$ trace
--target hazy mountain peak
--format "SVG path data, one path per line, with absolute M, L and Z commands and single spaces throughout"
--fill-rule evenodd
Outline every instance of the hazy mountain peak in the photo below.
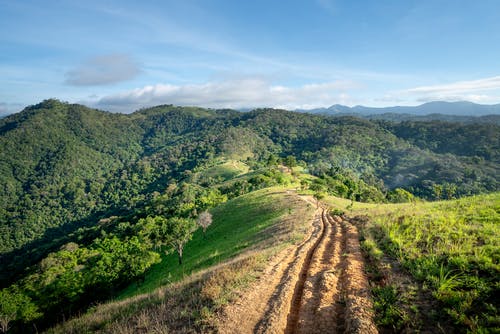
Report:
M 454 102 L 440 101 L 432 101 L 416 106 L 402 106 L 380 107 L 370 107 L 359 105 L 352 107 L 336 104 L 326 108 L 320 108 L 308 110 L 299 110 L 311 113 L 334 114 L 342 113 L 366 115 L 376 115 L 389 113 L 396 114 L 406 114 L 424 116 L 422 115 L 439 114 L 443 115 L 472 116 L 500 115 L 500 104 L 488 105 L 477 104 L 469 101 L 458 101 Z

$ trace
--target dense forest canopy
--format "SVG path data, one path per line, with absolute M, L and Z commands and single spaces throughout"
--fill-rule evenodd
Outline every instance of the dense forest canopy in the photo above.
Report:
M 262 162 L 271 154 L 281 157 L 293 155 L 318 175 L 333 168 L 351 173 L 383 192 L 396 188 L 403 188 L 420 197 L 434 199 L 443 196 L 453 197 L 498 190 L 500 127 L 494 124 L 467 124 L 436 121 L 428 122 L 405 121 L 396 123 L 352 117 L 332 117 L 269 109 L 260 109 L 245 113 L 228 110 L 213 110 L 187 107 L 163 106 L 146 109 L 127 115 L 104 112 L 54 100 L 48 100 L 0 120 L 0 223 L 1 253 L 11 252 L 62 226 L 76 226 L 113 212 L 130 210 L 147 199 L 153 191 L 162 191 L 171 180 L 219 157 L 229 157 Z

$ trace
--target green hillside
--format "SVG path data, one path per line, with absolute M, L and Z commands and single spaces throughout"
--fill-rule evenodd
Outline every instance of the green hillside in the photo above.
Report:
M 433 328 L 456 331 L 487 332 L 498 328 L 498 302 L 495 297 L 498 293 L 499 251 L 500 193 L 448 201 L 399 204 L 368 204 L 332 197 L 323 199 L 335 213 L 342 211 L 352 217 L 362 232 L 362 246 L 370 264 L 368 268 L 375 304 L 377 324 L 387 332 L 411 331 Z M 251 193 L 219 206 L 215 215 L 225 217 L 204 241 L 201 235 L 196 235 L 190 248 L 190 265 L 172 270 L 153 269 L 141 286 L 131 285 L 121 298 L 127 297 L 165 285 L 153 292 L 97 306 L 87 313 L 49 331 L 55 333 L 98 331 L 116 333 L 140 329 L 188 332 L 209 332 L 215 330 L 217 315 L 222 307 L 232 302 L 236 295 L 254 281 L 265 264 L 265 259 L 286 244 L 296 242 L 304 236 L 304 217 L 310 216 L 314 208 L 281 188 L 270 188 Z M 211 267 L 191 277 L 187 274 L 217 263 L 212 261 L 214 250 L 232 243 L 226 236 L 233 235 L 233 225 L 240 226 L 236 237 L 242 245 L 255 245 L 256 236 L 263 236 L 258 248 L 236 247 L 234 254 L 247 254 L 223 265 Z M 401 282 L 397 263 L 414 279 L 415 283 Z M 264 227 L 282 230 L 279 237 L 274 233 L 258 233 Z M 244 220 L 245 214 L 252 214 L 253 224 Z M 177 258 L 171 257 L 166 262 L 173 266 Z M 223 254 L 216 252 L 222 262 L 225 258 Z M 274 215 L 275 209 L 282 214 Z
M 198 172 L 197 172 L 192 176 L 192 180 L 194 180 L 198 183 L 205 184 L 219 184 L 229 180 L 232 180 L 237 177 L 248 173 L 249 168 L 246 164 L 241 161 L 235 160 L 230 160 L 226 161 L 222 161 L 209 168 L 202 169 Z
M 214 158 L 225 157 L 239 160 L 264 161 L 272 153 L 279 157 L 294 156 L 305 163 L 314 173 L 322 173 L 332 168 L 348 170 L 382 190 L 400 187 L 427 198 L 468 195 L 481 192 L 498 190 L 498 172 L 499 126 L 491 124 L 465 124 L 434 122 L 406 122 L 394 125 L 348 117 L 329 117 L 266 109 L 243 113 L 232 111 L 162 106 L 144 110 L 129 115 L 113 114 L 53 100 L 48 100 L 0 120 L 0 203 L 1 253 L 7 253 L 8 260 L 17 255 L 20 261 L 29 249 L 41 247 L 45 250 L 47 241 L 66 235 L 74 229 L 106 216 L 133 210 L 146 201 L 153 191 L 161 191 L 171 179 L 177 179 L 199 166 L 209 166 Z M 448 189 L 447 193 L 435 192 L 435 185 Z M 210 179 L 210 170 L 205 175 Z
M 396 123 L 348 117 L 332 117 L 269 109 L 242 112 L 167 105 L 145 109 L 129 114 L 114 114 L 54 100 L 47 100 L 0 120 L 0 288 L 6 308 L 17 305 L 8 317 L 14 328 L 25 330 L 35 324 L 41 329 L 81 312 L 94 303 L 151 291 L 157 287 L 230 258 L 242 251 L 255 246 L 254 233 L 266 234 L 267 228 L 288 209 L 270 196 L 259 197 L 261 189 L 277 186 L 292 186 L 320 197 L 336 196 L 347 203 L 382 203 L 411 201 L 417 199 L 440 200 L 498 191 L 500 127 L 494 124 L 474 124 L 435 122 L 404 122 Z M 204 239 L 195 224 L 201 213 L 208 210 L 213 213 L 214 222 Z M 176 254 L 184 251 L 182 270 L 176 264 Z M 240 225 L 243 218 L 254 226 Z
M 175 282 L 193 273 L 217 264 L 248 250 L 258 250 L 263 247 L 262 243 L 267 240 L 275 246 L 282 246 L 282 242 L 293 242 L 301 239 L 304 233 L 303 224 L 312 213 L 314 208 L 298 198 L 294 195 L 286 194 L 285 189 L 281 187 L 274 187 L 252 192 L 229 201 L 213 209 L 213 221 L 204 238 L 201 230 L 197 231 L 185 249 L 186 254 L 182 266 L 177 266 L 177 254 L 170 254 L 162 259 L 161 263 L 154 265 L 146 275 L 144 281 L 139 285 L 133 283 L 120 294 L 120 298 L 129 297 L 133 295 L 150 291 L 165 284 Z M 301 225 L 290 225 L 289 220 L 300 222 Z
M 167 331 L 210 331 L 214 325 L 216 315 L 220 308 L 232 301 L 238 291 L 256 279 L 269 257 L 288 245 L 297 243 L 303 238 L 308 227 L 307 222 L 312 218 L 315 208 L 294 194 L 286 191 L 284 187 L 273 187 L 253 192 L 222 204 L 213 210 L 214 223 L 207 231 L 206 239 L 199 230 L 186 249 L 186 256 L 183 266 L 179 266 L 175 254 L 169 255 L 159 264 L 153 267 L 140 285 L 133 283 L 120 295 L 120 301 L 108 303 L 94 308 L 81 317 L 76 318 L 48 331 L 50 333 L 86 333 L 90 331 L 121 333 L 134 330 L 137 314 L 143 314 L 141 329 L 145 331 L 159 330 L 159 326 Z M 166 299 L 170 301 L 168 312 L 164 308 Z M 142 293 L 147 293 L 134 297 L 130 297 Z

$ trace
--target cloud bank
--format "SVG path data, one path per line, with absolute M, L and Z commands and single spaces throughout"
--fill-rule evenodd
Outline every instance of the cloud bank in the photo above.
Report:
M 500 76 L 493 76 L 495 77 L 484 78 L 476 80 L 460 81 L 448 84 L 416 87 L 402 92 L 405 95 L 414 96 L 418 102 L 426 102 L 439 100 L 442 101 L 454 101 L 465 100 L 478 103 L 488 103 L 498 101 L 500 94 Z
M 330 105 L 336 103 L 350 104 L 349 97 L 347 90 L 359 88 L 357 83 L 350 81 L 340 81 L 308 84 L 296 87 L 273 85 L 264 79 L 256 78 L 247 78 L 219 81 L 214 81 L 201 84 L 180 85 L 162 84 L 151 85 L 125 92 L 106 96 L 100 99 L 95 103 L 97 107 L 113 111 L 131 112 L 139 108 L 162 104 L 191 105 L 213 108 L 232 108 L 239 109 L 243 108 L 270 107 L 290 109 L 300 108 L 305 109 Z
M 85 61 L 77 67 L 67 72 L 65 83 L 74 86 L 90 86 L 105 85 L 130 80 L 137 76 L 141 72 L 137 63 L 127 55 L 119 54 L 112 54 L 110 55 L 106 55 L 94 57 Z

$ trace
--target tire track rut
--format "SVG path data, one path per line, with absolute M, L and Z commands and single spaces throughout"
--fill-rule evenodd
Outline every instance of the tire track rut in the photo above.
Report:
M 317 244 L 322 234 L 322 227 L 320 214 L 318 210 L 312 220 L 311 228 L 306 239 L 294 247 L 289 247 L 276 256 L 269 265 L 260 281 L 250 289 L 235 303 L 226 309 L 219 328 L 217 332 L 224 333 L 283 333 L 289 320 L 289 311 L 292 304 L 293 296 L 297 288 L 297 279 L 301 274 L 302 266 L 311 249 Z
M 326 234 L 327 234 L 326 230 L 327 224 L 325 224 L 324 217 L 325 212 L 323 211 L 321 214 L 321 220 L 322 226 L 321 235 L 314 244 L 309 250 L 307 254 L 301 269 L 300 275 L 296 284 L 291 306 L 288 318 L 287 326 L 285 329 L 285 333 L 288 334 L 296 333 L 296 328 L 297 330 L 304 295 L 306 282 L 310 275 L 310 269 L 312 260 L 318 248 L 318 246 L 324 242 Z
M 321 216 L 323 229 L 321 237 L 310 251 L 303 265 L 296 289 L 285 333 L 293 334 L 298 333 L 377 333 L 377 329 L 373 322 L 373 315 L 368 282 L 363 270 L 364 264 L 360 249 L 357 228 L 347 220 L 337 216 L 330 216 L 324 209 Z

